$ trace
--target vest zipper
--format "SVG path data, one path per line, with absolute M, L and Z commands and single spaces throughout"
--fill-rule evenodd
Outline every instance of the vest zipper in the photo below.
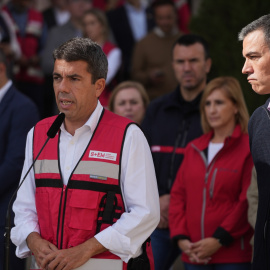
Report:
M 64 198 L 63 199 L 64 201 L 62 213 L 62 219 L 61 232 L 61 236 L 60 249 L 62 249 L 63 243 L 64 226 L 65 212 L 66 207 L 67 195 L 68 186 L 65 185 L 63 189 Z
M 58 217 L 57 234 L 57 246 L 60 250 L 61 248 L 61 244 L 59 244 L 59 242 L 62 243 L 61 237 L 59 241 L 59 235 L 61 224 L 62 226 L 61 221 L 63 224 L 62 214 L 62 210 L 63 206 L 62 208 L 63 195 L 65 194 L 66 186 L 67 185 L 63 185 L 63 187 L 61 193 L 59 205 Z M 62 232 L 61 235 L 62 237 Z

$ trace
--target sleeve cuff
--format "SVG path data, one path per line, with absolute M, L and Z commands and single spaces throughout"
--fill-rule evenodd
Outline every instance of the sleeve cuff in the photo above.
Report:
M 129 238 L 121 234 L 117 231 L 111 226 L 100 232 L 94 236 L 100 243 L 112 253 L 118 256 L 124 261 L 127 263 L 130 258 L 139 256 L 141 253 L 141 245 L 138 249 L 136 245 L 132 245 Z
M 218 227 L 215 232 L 214 231 L 213 237 L 219 240 L 220 244 L 223 246 L 229 246 L 234 240 L 232 236 L 231 236 L 229 232 L 228 232 L 224 229 L 222 227 Z
M 172 238 L 172 242 L 174 246 L 178 246 L 178 241 L 181 240 L 190 240 L 190 238 L 188 236 L 184 235 L 177 235 Z

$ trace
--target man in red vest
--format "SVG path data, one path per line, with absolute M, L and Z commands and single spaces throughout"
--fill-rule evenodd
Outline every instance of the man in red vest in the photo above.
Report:
M 12 230 L 12 240 L 17 247 L 16 254 L 22 258 L 33 254 L 33 263 L 31 269 L 150 269 L 154 269 L 150 254 L 151 248 L 146 240 L 158 224 L 159 218 L 159 203 L 155 173 L 149 146 L 141 130 L 131 120 L 116 115 L 104 109 L 97 99 L 104 89 L 107 70 L 107 59 L 101 48 L 89 39 L 75 38 L 62 45 L 54 51 L 54 66 L 53 77 L 56 102 L 60 112 L 65 113 L 65 119 L 55 138 L 51 139 L 42 152 L 19 192 L 13 207 L 15 214 L 15 226 Z M 47 137 L 46 133 L 56 117 L 50 117 L 39 122 L 28 134 L 23 175 L 36 157 Z

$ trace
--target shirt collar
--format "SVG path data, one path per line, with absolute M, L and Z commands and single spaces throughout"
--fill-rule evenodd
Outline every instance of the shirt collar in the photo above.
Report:
M 157 25 L 153 30 L 156 35 L 161 38 L 164 38 L 168 36 L 173 36 L 179 33 L 178 29 L 176 28 L 178 27 L 174 27 L 169 35 L 166 35 Z
M 85 129 L 86 126 L 92 133 L 93 133 L 97 126 L 98 122 L 103 110 L 103 108 L 99 101 L 95 109 L 92 114 L 91 114 L 89 118 L 84 125 L 75 131 L 75 134 L 77 130 L 79 131 L 81 129 Z M 67 132 L 64 126 L 64 123 L 60 126 L 61 131 Z
M 267 107 L 268 111 L 270 111 L 270 101 Z
M 11 86 L 12 85 L 12 81 L 10 79 L 0 90 L 0 102 L 1 102 L 4 96 L 7 92 Z
M 143 2 L 141 0 L 141 4 L 139 9 L 133 8 L 135 7 L 130 4 L 128 3 L 125 3 L 125 6 L 128 12 L 141 12 L 145 10 L 147 5 Z

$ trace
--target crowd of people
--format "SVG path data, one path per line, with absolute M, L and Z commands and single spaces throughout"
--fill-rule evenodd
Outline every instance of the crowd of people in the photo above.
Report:
M 268 188 L 263 182 L 270 167 L 264 159 L 269 151 L 256 140 L 256 135 L 263 142 L 268 138 L 259 132 L 264 124 L 257 119 L 269 116 L 269 103 L 254 115 L 248 130 L 249 116 L 239 81 L 231 76 L 223 76 L 207 81 L 212 62 L 209 45 L 203 37 L 188 32 L 189 9 L 186 1 L 161 0 L 145 1 L 141 0 L 111 1 L 73 0 L 51 0 L 51 7 L 42 12 L 35 10 L 32 0 L 10 0 L 1 7 L 0 16 L 0 142 L 0 178 L 2 183 L 0 207 L 0 241 L 4 247 L 4 222 L 8 203 L 19 182 L 21 173 L 25 174 L 36 157 L 37 162 L 19 191 L 13 207 L 15 214 L 15 226 L 12 230 L 10 269 L 23 269 L 25 263 L 22 259 L 32 255 L 32 269 L 79 269 L 84 264 L 93 269 L 144 269 L 169 270 L 180 255 L 186 270 L 249 270 L 254 256 L 254 270 L 269 269 L 269 260 L 260 261 L 261 256 L 266 252 L 269 208 Z M 239 37 L 243 42 L 243 54 L 246 59 L 242 72 L 247 75 L 255 92 L 264 94 L 268 92 L 256 82 L 267 78 L 266 64 L 253 60 L 270 53 L 268 36 L 262 36 L 270 26 L 270 19 L 266 17 L 241 30 Z M 38 152 L 46 138 L 45 133 L 59 112 L 65 114 L 64 124 L 39 157 Z M 255 248 L 253 238 L 258 205 L 258 192 L 262 199 L 259 204 L 258 223 L 255 236 Z M 0 254 L 0 270 L 5 259 L 2 248 Z M 254 39 L 263 44 L 258 50 Z M 263 203 L 268 205 L 267 210 L 263 210 Z

